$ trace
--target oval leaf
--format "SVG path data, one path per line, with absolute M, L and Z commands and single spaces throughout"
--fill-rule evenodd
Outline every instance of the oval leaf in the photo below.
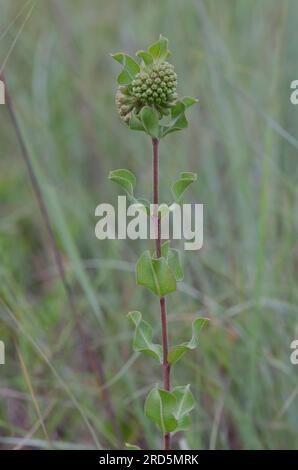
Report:
M 154 138 L 158 138 L 159 136 L 159 117 L 158 113 L 155 109 L 148 106 L 144 106 L 146 107 L 143 107 L 140 113 L 140 118 L 142 122 L 143 126 L 145 130 L 150 136 Z
M 154 422 L 160 429 L 164 434 L 168 432 L 173 432 L 176 428 L 178 423 L 176 417 L 174 416 L 177 406 L 177 402 L 175 397 L 172 393 L 162 389 L 155 387 L 149 394 L 146 399 L 145 404 L 145 415 Z
M 173 274 L 166 261 L 163 257 L 156 259 L 151 257 L 149 250 L 143 253 L 137 263 L 136 268 L 136 281 L 138 285 L 142 285 L 146 287 L 159 297 L 161 297 L 175 291 L 176 289 L 176 280 Z

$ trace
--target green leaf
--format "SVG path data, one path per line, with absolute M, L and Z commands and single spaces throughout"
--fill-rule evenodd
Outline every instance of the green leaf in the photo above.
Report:
M 192 327 L 192 337 L 189 341 L 173 347 L 169 352 L 168 356 L 168 360 L 170 364 L 176 363 L 187 351 L 195 349 L 199 343 L 199 337 L 200 331 L 205 324 L 209 320 L 206 318 L 198 318 L 193 321 Z
M 130 129 L 137 131 L 145 131 L 145 129 L 140 119 L 137 115 L 134 109 L 131 114 L 131 119 L 130 117 L 129 125 Z
M 143 253 L 139 259 L 136 265 L 136 281 L 138 285 L 142 285 L 146 287 L 159 297 L 161 297 L 175 291 L 176 289 L 176 280 L 164 257 L 158 258 L 152 258 L 149 250 Z
M 178 281 L 182 281 L 184 276 L 182 265 L 180 252 L 176 249 L 171 248 L 169 243 L 171 242 L 167 241 L 162 245 L 161 250 L 161 252 L 162 256 L 166 259 L 167 263 L 173 274 L 177 282 Z
M 126 191 L 129 196 L 133 196 L 135 184 L 136 184 L 136 178 L 134 174 L 130 171 L 125 169 L 116 169 L 118 170 L 114 170 L 109 173 L 109 179 L 114 182 L 120 186 Z
M 177 101 L 175 105 L 171 111 L 171 121 L 167 125 L 162 127 L 161 136 L 163 137 L 172 132 L 182 130 L 188 127 L 188 122 L 186 117 L 185 112 L 189 107 L 198 102 L 199 101 L 195 99 L 190 97 L 185 97 L 178 101 Z
M 135 200 L 135 204 L 140 204 L 140 207 L 147 216 L 150 216 L 150 201 L 144 198 L 139 198 Z
M 181 100 L 182 103 L 184 104 L 185 108 L 186 109 L 197 103 L 198 103 L 198 99 L 191 97 L 183 97 Z
M 162 389 L 155 387 L 149 394 L 146 399 L 145 404 L 145 415 L 154 422 L 160 429 L 164 433 L 171 432 L 175 430 L 178 424 L 177 420 L 174 415 L 177 407 L 177 402 L 175 397 L 172 393 Z
M 169 50 L 168 49 L 168 39 L 160 35 L 159 40 L 155 43 L 150 46 L 149 45 L 148 51 L 154 60 L 160 62 L 166 59 L 170 54 Z
M 187 414 L 193 409 L 195 405 L 195 401 L 193 396 L 190 390 L 190 384 L 189 384 L 185 386 L 179 386 L 175 387 L 172 391 L 172 393 L 175 397 L 177 401 L 175 413 L 175 417 L 176 417 L 178 421 L 186 414 Z
M 126 54 L 121 53 L 117 53 L 111 55 L 114 59 L 115 60 L 123 66 L 123 70 L 122 71 L 119 75 L 117 79 L 118 83 L 121 85 L 127 85 L 131 83 L 134 78 L 136 74 L 140 72 L 140 67 L 139 65 L 133 58 Z
M 189 415 L 185 415 L 179 420 L 176 430 L 175 428 L 175 432 L 185 431 L 189 429 L 191 423 Z
M 151 54 L 147 52 L 143 51 L 139 51 L 135 54 L 142 59 L 145 65 L 151 65 L 153 62 L 153 58 Z
M 186 430 L 189 426 L 190 423 L 189 416 L 190 411 L 195 407 L 195 401 L 193 395 L 190 390 L 190 384 L 185 386 L 178 386 L 173 389 L 172 392 L 176 399 L 176 408 L 174 414 L 177 420 L 178 424 L 175 430 L 177 432 L 182 430 Z
M 150 325 L 142 319 L 141 313 L 137 311 L 133 311 L 127 315 L 129 319 L 135 326 L 135 333 L 133 343 L 133 347 L 134 351 L 138 352 L 142 352 L 151 357 L 162 363 L 163 354 L 161 345 L 155 344 L 152 341 L 153 331 L 151 325 Z
M 145 130 L 150 136 L 154 138 L 158 138 L 159 136 L 159 117 L 158 113 L 155 109 L 148 106 L 144 106 L 141 111 L 140 114 L 140 118 L 142 123 Z
M 126 442 L 125 445 L 125 447 L 129 450 L 142 450 L 139 446 Z
M 180 174 L 180 178 L 172 185 L 171 190 L 176 202 L 180 202 L 182 196 L 186 190 L 190 185 L 191 184 L 197 180 L 197 175 L 196 173 L 188 172 L 183 172 L 181 173 Z

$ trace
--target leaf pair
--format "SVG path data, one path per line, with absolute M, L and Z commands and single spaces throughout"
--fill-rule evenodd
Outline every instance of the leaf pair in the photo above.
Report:
M 133 347 L 134 351 L 143 353 L 155 359 L 161 364 L 163 360 L 162 346 L 158 344 L 153 343 L 152 339 L 153 337 L 153 330 L 150 324 L 143 320 L 142 319 L 142 314 L 137 311 L 132 311 L 127 315 L 129 319 L 135 327 L 135 331 L 133 343 Z M 195 349 L 199 344 L 199 334 L 202 328 L 209 319 L 203 318 L 196 318 L 192 325 L 192 336 L 190 340 L 174 347 L 170 349 L 168 356 L 168 361 L 171 365 L 175 363 L 188 351 Z
M 133 196 L 136 183 L 136 177 L 130 170 L 124 169 L 118 169 L 109 172 L 109 179 L 117 184 L 124 189 L 129 196 Z M 182 196 L 186 190 L 191 184 L 197 180 L 197 174 L 190 172 L 181 172 L 179 180 L 178 180 L 172 185 L 171 190 L 176 202 L 180 201 Z
M 153 258 L 149 250 L 147 250 L 140 257 L 136 265 L 136 282 L 138 285 L 142 285 L 150 290 L 159 297 L 162 297 L 175 291 L 176 291 L 176 279 L 165 258 L 164 257 L 158 258 Z
M 161 248 L 161 258 L 152 257 L 152 256 L 149 250 L 144 252 L 139 259 L 136 265 L 136 281 L 138 285 L 142 285 L 152 291 L 157 296 L 162 297 L 175 291 L 176 291 L 176 281 L 181 281 L 183 278 L 183 270 L 179 251 L 171 248 L 169 242 L 165 242 Z
M 188 121 L 185 114 L 186 109 L 194 104 L 199 100 L 189 97 L 184 97 L 173 106 L 171 110 L 171 119 L 169 123 L 165 125 L 159 125 L 160 117 L 158 112 L 154 107 L 144 106 L 138 114 L 133 111 L 130 121 L 130 129 L 138 131 L 143 131 L 153 138 L 159 139 L 166 136 L 167 134 L 184 129 L 188 127 Z
M 154 422 L 164 434 L 169 432 L 185 430 L 189 424 L 189 413 L 194 408 L 195 404 L 194 398 L 190 390 L 190 385 L 180 386 L 176 387 L 170 392 L 162 389 L 157 386 L 149 393 L 145 402 L 145 415 Z

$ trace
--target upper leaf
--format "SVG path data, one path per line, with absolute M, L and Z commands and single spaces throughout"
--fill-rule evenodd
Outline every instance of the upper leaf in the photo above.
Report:
M 119 75 L 117 79 L 118 83 L 121 85 L 127 85 L 131 83 L 134 78 L 136 74 L 140 72 L 140 67 L 139 65 L 133 58 L 126 54 L 121 53 L 117 53 L 115 54 L 111 54 L 111 55 L 116 61 L 122 65 L 123 65 L 123 69 Z
M 143 252 L 136 265 L 136 280 L 137 284 L 145 286 L 155 294 L 160 297 L 161 297 L 175 291 L 176 289 L 176 280 L 174 275 L 172 271 L 169 267 L 164 257 L 156 259 L 151 257 L 150 250 Z
M 172 132 L 184 129 L 188 127 L 188 121 L 185 115 L 185 112 L 189 107 L 198 102 L 198 100 L 190 97 L 185 97 L 180 100 L 176 102 L 175 106 L 171 109 L 171 120 L 168 125 L 163 126 L 161 134 L 162 138 L 163 137 Z
M 180 202 L 181 198 L 183 194 L 190 184 L 196 181 L 197 179 L 197 175 L 196 173 L 188 172 L 182 172 L 181 174 L 180 172 L 180 177 L 172 186 L 171 190 L 176 202 Z
M 145 51 L 139 51 L 135 54 L 142 59 L 145 65 L 151 65 L 153 62 L 153 58 L 151 54 Z
M 161 345 L 155 344 L 152 341 L 153 332 L 151 325 L 150 325 L 142 319 L 141 313 L 137 311 L 132 311 L 127 316 L 132 322 L 135 326 L 135 333 L 133 343 L 133 349 L 138 352 L 142 352 L 162 363 L 162 349 Z
M 126 191 L 129 196 L 133 196 L 135 186 L 136 182 L 136 178 L 134 174 L 130 171 L 126 169 L 116 169 L 118 170 L 114 170 L 109 173 L 109 179 L 114 182 L 118 184 L 120 186 Z
M 155 422 L 160 429 L 164 433 L 171 432 L 175 430 L 177 426 L 178 422 L 174 414 L 176 410 L 177 406 L 177 401 L 174 395 L 171 392 L 155 387 L 149 394 L 146 399 L 145 404 L 145 415 L 150 419 Z
M 199 343 L 199 335 L 200 331 L 205 324 L 209 320 L 206 318 L 198 318 L 193 321 L 192 328 L 192 336 L 190 341 L 181 344 L 173 347 L 169 352 L 168 357 L 169 364 L 173 364 L 179 360 L 187 351 L 195 349 Z
M 170 54 L 169 50 L 168 49 L 168 39 L 160 35 L 159 40 L 155 43 L 148 47 L 148 51 L 152 57 L 155 61 L 162 61 L 166 59 Z
M 155 108 L 150 107 L 148 106 L 144 106 L 141 111 L 140 114 L 140 118 L 142 123 L 145 130 L 150 136 L 154 138 L 158 138 L 159 136 L 159 117 L 158 113 Z

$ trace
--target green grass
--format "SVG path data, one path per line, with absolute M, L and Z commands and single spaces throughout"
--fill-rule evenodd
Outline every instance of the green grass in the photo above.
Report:
M 123 447 L 123 441 L 135 442 L 146 448 L 160 448 L 160 435 L 143 414 L 143 401 L 151 385 L 162 380 L 159 366 L 147 367 L 147 360 L 133 355 L 131 344 L 132 331 L 125 314 L 131 309 L 138 309 L 159 330 L 159 313 L 155 298 L 143 288 L 134 289 L 133 265 L 148 242 L 96 241 L 94 209 L 101 202 L 117 202 L 117 189 L 107 180 L 109 169 L 128 168 L 138 174 L 138 191 L 151 198 L 151 145 L 143 134 L 132 135 L 119 120 L 114 103 L 116 67 L 108 53 L 125 50 L 131 53 L 155 40 L 161 32 L 168 37 L 179 79 L 179 93 L 199 97 L 199 107 L 190 111 L 190 128 L 185 132 L 167 137 L 160 145 L 162 199 L 170 199 L 166 189 L 182 170 L 199 173 L 187 201 L 204 202 L 204 248 L 198 253 L 184 252 L 186 279 L 169 303 L 171 342 L 188 338 L 192 318 L 199 314 L 212 319 L 202 335 L 200 349 L 175 368 L 173 383 L 191 383 L 198 404 L 188 434 L 174 437 L 175 447 L 231 449 L 297 448 L 298 423 L 297 368 L 290 363 L 290 344 L 297 334 L 298 193 L 297 189 L 298 109 L 289 102 L 291 80 L 297 79 L 298 2 L 273 0 L 149 1 L 38 1 L 13 48 L 12 47 L 30 7 L 30 1 L 17 21 L 4 31 L 26 2 L 0 0 L 0 64 L 5 62 L 6 77 L 34 168 L 41 186 L 83 326 L 97 360 L 103 364 L 107 389 L 120 426 L 120 444 L 99 388 L 85 362 L 82 347 L 54 261 L 47 234 L 5 106 L 0 108 L 0 277 L 0 338 L 6 342 L 6 366 L 0 366 L 0 446 L 7 448 L 18 446 L 41 448 Z

